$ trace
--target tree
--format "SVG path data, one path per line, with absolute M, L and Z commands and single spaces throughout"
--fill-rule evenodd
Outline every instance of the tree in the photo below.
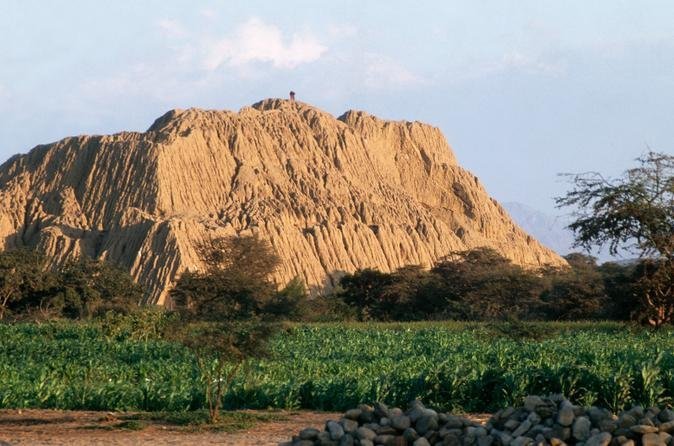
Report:
M 466 313 L 466 318 L 488 320 L 510 317 L 534 317 L 538 315 L 540 305 L 539 298 L 542 287 L 541 279 L 535 274 L 522 268 L 489 247 L 482 247 L 471 250 L 454 252 L 439 261 L 431 270 L 442 279 L 448 303 L 453 303 L 455 308 L 463 308 Z M 462 305 L 456 306 L 457 301 Z
M 170 293 L 174 307 L 180 316 L 172 335 L 194 352 L 200 372 L 211 423 L 217 421 L 224 393 L 246 360 L 266 353 L 266 342 L 276 329 L 275 321 L 295 312 L 295 306 L 301 299 L 304 285 L 295 280 L 280 292 L 270 277 L 281 262 L 268 243 L 254 236 L 212 239 L 201 247 L 200 252 L 206 266 L 205 271 L 184 273 Z
M 106 262 L 85 257 L 81 257 L 67 262 L 56 270 L 56 285 L 42 300 L 41 307 L 47 308 L 59 316 L 74 319 L 86 319 L 110 312 L 121 314 L 127 314 L 138 309 L 144 295 L 142 288 L 133 279 L 127 272 L 116 266 Z
M 639 301 L 633 297 L 638 295 L 637 278 L 639 274 L 636 271 L 639 264 L 636 262 L 626 262 L 624 265 L 616 262 L 605 262 L 598 267 L 599 272 L 601 273 L 607 298 L 606 307 L 606 315 L 608 319 L 624 320 L 628 320 L 633 318 L 639 314 Z
M 265 311 L 266 305 L 270 304 L 277 291 L 277 285 L 271 281 L 270 276 L 280 264 L 280 259 L 269 244 L 255 236 L 214 238 L 199 246 L 199 253 L 206 266 L 204 271 L 184 272 L 170 294 L 171 302 L 185 314 L 191 313 L 191 317 L 201 320 L 239 320 L 253 317 Z
M 565 257 L 570 267 L 559 269 L 549 272 L 550 284 L 540 297 L 547 304 L 546 312 L 549 317 L 559 320 L 567 320 L 590 319 L 602 316 L 606 306 L 607 297 L 603 278 L 599 270 L 594 257 L 578 253 L 571 253 Z
M 657 326 L 671 322 L 674 316 L 674 206 L 674 156 L 651 151 L 637 159 L 637 167 L 627 170 L 620 178 L 608 179 L 596 172 L 570 175 L 573 188 L 565 195 L 556 199 L 558 207 L 573 207 L 575 220 L 568 227 L 574 231 L 577 246 L 589 249 L 594 246 L 608 246 L 611 253 L 616 254 L 624 246 L 637 253 L 645 264 L 640 282 L 642 288 L 639 294 L 642 310 L 641 317 L 650 324 Z
M 84 257 L 66 262 L 59 267 L 49 269 L 46 257 L 38 252 L 23 248 L 0 252 L 0 319 L 9 315 L 21 318 L 28 317 L 42 319 L 56 318 L 85 319 L 111 312 L 126 314 L 137 309 L 143 296 L 143 291 L 124 270 L 105 262 Z
M 390 274 L 381 272 L 374 269 L 367 268 L 355 271 L 353 274 L 346 274 L 340 279 L 338 297 L 343 300 L 346 304 L 357 308 L 359 319 L 364 320 L 372 319 L 379 320 L 385 320 L 389 319 L 389 309 L 393 302 L 389 302 L 385 297 L 385 289 L 394 281 Z M 388 298 L 392 297 L 389 293 Z
M 26 249 L 18 249 L 0 252 L 0 320 L 13 313 L 22 312 L 36 296 L 42 294 L 49 287 L 46 269 L 46 260 L 44 256 L 34 251 Z

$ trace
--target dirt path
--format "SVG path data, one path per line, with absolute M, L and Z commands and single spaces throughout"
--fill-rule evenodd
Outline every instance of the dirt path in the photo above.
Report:
M 262 421 L 250 428 L 229 433 L 225 432 L 207 431 L 159 423 L 152 423 L 139 430 L 120 429 L 116 427 L 126 414 L 98 412 L 35 410 L 0 410 L 0 445 L 66 445 L 70 446 L 99 445 L 206 445 L 277 445 L 288 440 L 301 429 L 311 426 L 322 429 L 327 420 L 339 418 L 339 414 L 314 412 L 273 412 L 274 421 Z

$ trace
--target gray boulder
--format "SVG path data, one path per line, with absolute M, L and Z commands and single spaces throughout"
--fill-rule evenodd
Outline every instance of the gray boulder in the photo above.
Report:
M 572 431 L 573 436 L 576 440 L 585 442 L 590 436 L 591 423 L 588 417 L 582 416 L 575 419 L 573 424 Z

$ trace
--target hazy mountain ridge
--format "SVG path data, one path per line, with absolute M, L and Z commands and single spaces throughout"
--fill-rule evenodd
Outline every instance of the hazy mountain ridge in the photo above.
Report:
M 556 215 L 551 215 L 519 202 L 505 202 L 501 203 L 516 223 L 545 246 L 563 256 L 572 252 L 585 252 L 582 248 L 574 246 L 574 234 L 567 226 L 573 221 L 572 216 Z M 613 256 L 605 249 L 595 250 L 590 254 L 598 258 L 599 262 L 615 261 L 619 263 L 634 262 L 634 254 L 625 253 L 625 257 Z

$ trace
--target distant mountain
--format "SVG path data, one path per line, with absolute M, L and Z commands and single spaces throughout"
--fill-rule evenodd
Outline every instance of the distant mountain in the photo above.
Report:
M 572 221 L 570 217 L 561 215 L 556 216 L 551 215 L 527 205 L 517 202 L 505 202 L 501 204 L 520 227 L 533 236 L 544 245 L 563 256 L 572 252 L 583 252 L 582 248 L 573 247 L 574 239 L 573 233 L 567 227 Z M 597 257 L 599 262 L 615 261 L 620 263 L 634 261 L 631 258 L 611 256 L 607 249 L 604 249 L 599 252 L 595 251 L 590 254 Z

